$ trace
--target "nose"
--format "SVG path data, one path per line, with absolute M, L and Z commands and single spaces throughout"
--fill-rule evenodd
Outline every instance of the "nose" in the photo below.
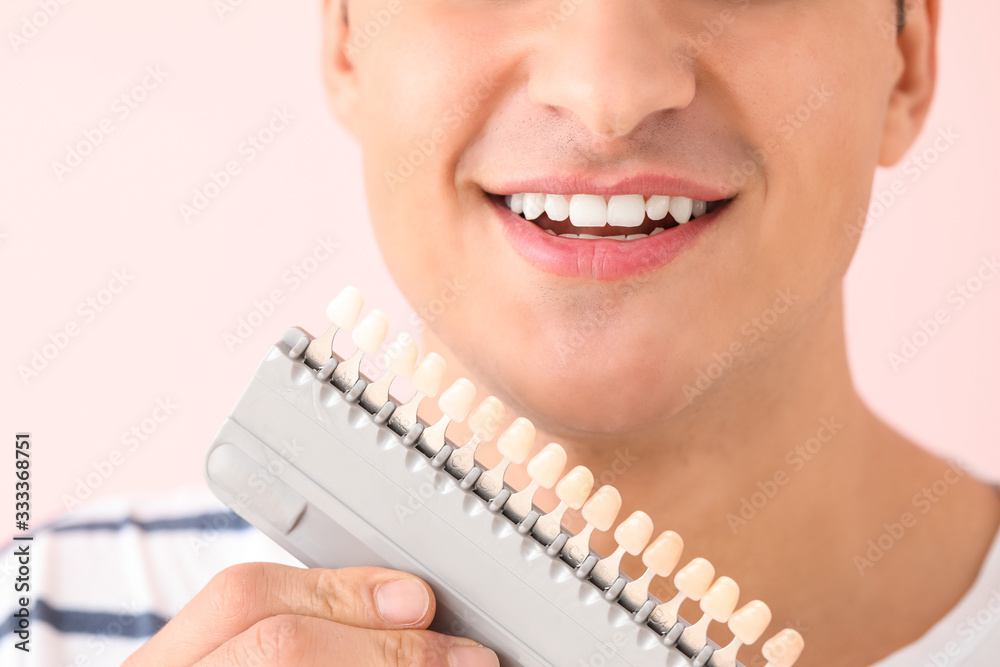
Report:
M 534 103 L 558 108 L 573 115 L 596 135 L 607 140 L 627 135 L 648 115 L 657 111 L 684 108 L 692 101 L 695 90 L 695 77 L 691 59 L 685 56 L 681 46 L 682 34 L 664 18 L 662 3 L 642 0 L 588 0 L 579 4 L 563 3 L 574 8 L 567 16 L 560 15 L 550 30 L 543 28 L 539 31 L 539 48 L 532 61 L 528 85 L 529 99 Z

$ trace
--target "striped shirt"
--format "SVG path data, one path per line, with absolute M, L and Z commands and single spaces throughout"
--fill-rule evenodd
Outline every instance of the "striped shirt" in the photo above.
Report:
M 224 506 L 203 487 L 189 487 L 170 494 L 140 499 L 103 501 L 86 506 L 37 531 L 32 542 L 13 542 L 0 552 L 0 666 L 88 667 L 120 664 L 160 628 L 222 569 L 241 562 L 266 561 L 301 566 L 301 563 Z M 959 604 L 923 637 L 873 667 L 997 667 L 1000 650 L 1000 539 L 994 542 L 977 580 Z M 17 649 L 18 606 L 14 596 L 29 596 L 30 653 Z M 17 548 L 30 543 L 31 592 L 14 593 L 14 586 L 18 573 Z

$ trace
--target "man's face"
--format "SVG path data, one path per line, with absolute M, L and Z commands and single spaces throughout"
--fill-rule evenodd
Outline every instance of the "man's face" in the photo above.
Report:
M 345 41 L 357 86 L 348 119 L 362 145 L 368 201 L 377 239 L 396 282 L 439 338 L 501 398 L 548 430 L 619 433 L 648 428 L 697 404 L 819 327 L 840 304 L 840 283 L 856 244 L 860 211 L 866 208 L 886 129 L 887 107 L 897 74 L 894 5 L 887 0 L 516 0 L 354 0 L 348 4 L 351 35 Z M 565 221 L 554 199 L 552 213 L 529 221 L 509 209 L 505 196 L 521 193 L 564 195 L 571 208 Z M 668 217 L 658 220 L 636 214 L 651 196 L 675 198 Z M 683 224 L 685 198 L 706 202 L 706 213 Z M 659 226 L 665 231 L 628 240 L 602 238 L 648 232 Z M 547 231 L 600 235 L 597 239 L 554 236 Z M 574 195 L 599 195 L 614 212 L 605 214 L 598 198 L 569 199 Z

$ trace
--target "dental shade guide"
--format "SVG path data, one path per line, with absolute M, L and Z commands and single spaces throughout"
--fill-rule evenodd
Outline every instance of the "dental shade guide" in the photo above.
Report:
M 493 396 L 472 409 L 477 388 L 465 378 L 454 381 L 437 399 L 443 418 L 429 426 L 416 415 L 422 401 L 439 395 L 446 368 L 442 358 L 430 352 L 418 364 L 416 340 L 403 333 L 387 348 L 384 371 L 376 380 L 362 374 L 361 361 L 378 353 L 388 333 L 388 319 L 377 309 L 358 320 L 365 300 L 356 288 L 345 288 L 326 309 L 331 326 L 317 339 L 293 327 L 268 352 L 208 451 L 205 468 L 209 486 L 226 504 L 310 567 L 376 565 L 412 572 L 430 584 L 438 601 L 432 630 L 475 639 L 497 651 L 503 667 L 591 664 L 681 667 L 741 667 L 736 652 L 760 638 L 772 619 L 766 604 L 755 600 L 734 611 L 740 588 L 728 577 L 716 578 L 712 564 L 696 557 L 673 575 L 678 594 L 664 603 L 648 592 L 655 577 L 670 577 L 685 548 L 679 534 L 664 530 L 651 542 L 653 522 L 644 512 L 634 512 L 615 528 L 616 551 L 604 558 L 591 547 L 591 536 L 612 529 L 623 504 L 620 492 L 608 484 L 594 491 L 594 475 L 582 465 L 566 470 L 567 452 L 557 443 L 548 444 L 529 459 L 537 433 L 529 420 L 519 417 L 498 435 L 505 407 Z M 786 628 L 764 642 L 760 650 L 769 667 L 791 667 L 803 650 L 802 636 Z M 478 446 L 495 438 L 502 461 L 488 469 L 475 459 Z M 346 327 L 357 350 L 345 360 L 333 353 L 333 338 Z M 396 378 L 409 379 L 415 390 L 412 398 L 398 406 L 389 392 Z M 642 556 L 645 573 L 634 581 L 620 570 L 625 553 Z M 554 487 L 559 505 L 549 513 L 533 504 L 537 489 Z M 680 605 L 688 599 L 701 603 L 702 617 L 692 625 L 680 617 Z M 579 509 L 587 526 L 575 536 L 562 524 L 566 511 Z M 726 623 L 735 638 L 722 649 L 710 640 L 713 625 Z M 530 483 L 520 491 L 510 486 L 508 472 L 525 462 Z M 462 444 L 449 437 L 453 423 L 464 422 L 473 436 Z

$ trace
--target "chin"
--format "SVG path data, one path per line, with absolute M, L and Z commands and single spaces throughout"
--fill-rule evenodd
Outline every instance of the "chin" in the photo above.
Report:
M 648 355 L 623 355 L 578 354 L 566 362 L 561 362 L 557 353 L 543 353 L 525 361 L 524 365 L 496 374 L 520 410 L 543 430 L 554 433 L 605 435 L 611 436 L 648 431 L 689 406 L 682 389 L 682 372 L 670 372 L 679 367 L 664 360 L 651 361 Z M 525 376 L 523 368 L 534 369 Z

